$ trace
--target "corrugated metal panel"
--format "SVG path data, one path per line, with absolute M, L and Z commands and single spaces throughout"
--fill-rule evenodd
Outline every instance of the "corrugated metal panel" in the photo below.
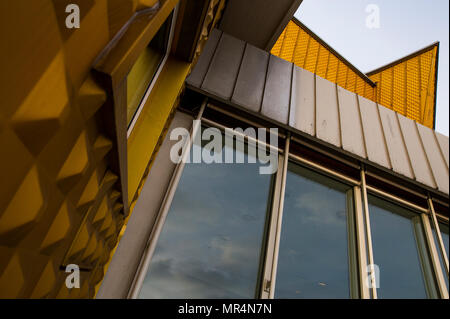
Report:
M 399 123 L 395 112 L 379 105 L 379 112 L 383 129 L 388 151 L 393 170 L 398 173 L 413 179 L 414 176 L 412 172 L 410 163 L 406 148 L 403 141 L 403 138 Z
M 289 125 L 293 130 L 302 132 L 354 155 L 358 158 L 366 159 L 387 170 L 391 170 L 409 179 L 413 179 L 426 186 L 448 194 L 448 156 L 449 142 L 448 138 L 423 126 L 417 127 L 415 122 L 370 100 L 338 86 L 334 83 L 272 55 L 270 59 L 248 43 L 245 47 L 240 41 L 223 34 L 221 42 L 225 38 L 228 44 L 218 45 L 213 58 L 208 52 L 204 61 L 198 67 L 208 64 L 207 77 L 202 86 L 191 84 L 199 82 L 192 81 L 187 83 L 199 90 L 229 101 L 233 105 L 240 105 L 256 115 L 261 114 L 281 123 Z M 352 84 L 357 91 L 362 87 L 357 78 Z
M 292 84 L 290 114 L 289 125 L 301 131 L 314 136 L 315 134 L 315 77 L 313 73 L 295 66 L 294 65 Z
M 341 146 L 340 131 L 339 114 L 337 102 L 336 84 L 326 80 L 316 75 L 316 119 L 317 137 L 322 140 L 339 147 Z
M 288 120 L 290 99 L 292 68 L 292 64 L 275 56 L 271 55 L 267 72 L 267 77 L 264 92 L 264 96 L 262 104 L 261 113 L 266 116 L 284 124 L 287 124 Z
M 401 115 L 397 114 L 404 138 L 405 143 L 411 163 L 415 177 L 417 181 L 431 187 L 435 188 L 436 186 L 434 179 L 429 167 L 428 161 L 425 154 L 416 126 L 415 122 Z
M 338 100 L 341 125 L 342 145 L 343 149 L 349 152 L 357 155 L 363 158 L 366 158 L 366 152 L 364 142 L 362 127 L 360 119 L 359 109 L 357 99 L 357 95 L 354 93 L 344 89 L 338 86 Z
M 365 143 L 369 160 L 382 166 L 387 168 L 391 168 L 390 160 L 387 153 L 387 149 L 378 111 L 378 108 L 376 103 L 363 97 L 358 96 L 362 123 L 364 132 Z
M 223 33 L 215 53 L 211 61 L 210 66 L 201 87 L 206 91 L 226 99 L 230 99 L 232 95 L 245 47 L 245 42 Z
M 416 123 L 421 140 L 433 174 L 439 190 L 445 193 L 449 193 L 449 176 L 447 167 L 445 162 L 441 154 L 439 145 L 436 139 L 433 131 L 422 125 Z
M 208 41 L 206 43 L 201 55 L 198 60 L 196 65 L 186 80 L 187 83 L 194 86 L 199 87 L 201 86 L 204 78 L 208 70 L 209 64 L 218 44 L 222 34 L 222 31 L 214 29 L 210 34 Z
M 256 112 L 260 111 L 263 95 L 266 75 L 269 57 L 268 53 L 251 45 L 247 45 L 246 48 L 237 80 L 235 89 L 231 101 L 244 107 Z

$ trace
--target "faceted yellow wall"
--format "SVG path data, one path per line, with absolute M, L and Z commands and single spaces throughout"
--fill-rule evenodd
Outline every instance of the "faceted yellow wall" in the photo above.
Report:
M 114 136 L 108 136 L 102 118 L 106 110 L 103 106 L 107 96 L 89 74 L 95 58 L 137 9 L 153 5 L 156 1 L 140 0 L 15 0 L 0 2 L 0 24 L 2 47 L 0 54 L 1 68 L 0 145 L 2 150 L 0 164 L 0 298 L 94 297 L 95 285 L 103 278 L 103 265 L 109 260 L 123 222 L 119 177 L 110 167 L 109 163 L 114 154 Z M 75 263 L 81 266 L 81 289 L 68 290 L 64 283 L 67 275 L 64 270 L 67 263 Z M 81 29 L 67 29 L 65 8 L 68 3 L 78 4 L 81 12 Z

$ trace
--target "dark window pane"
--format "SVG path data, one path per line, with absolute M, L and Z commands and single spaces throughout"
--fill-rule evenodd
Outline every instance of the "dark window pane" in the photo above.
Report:
M 248 164 L 249 155 L 245 154 L 245 164 L 187 164 L 184 170 L 161 234 L 140 294 L 139 298 L 254 298 L 256 294 L 261 254 L 272 176 L 259 174 L 259 163 Z
M 145 94 L 163 59 L 167 49 L 172 18 L 171 14 L 164 24 L 163 24 L 154 37 L 138 58 L 127 77 L 127 124 L 131 123 L 132 119 L 138 108 Z
M 348 243 L 348 233 L 347 228 L 349 206 L 351 206 L 351 187 L 340 183 L 290 163 L 288 169 L 279 256 L 277 272 L 275 296 L 279 298 L 350 298 Z
M 424 279 L 424 275 L 430 267 L 428 253 L 425 249 L 420 216 L 408 210 L 381 199 L 373 196 L 369 196 L 369 207 L 374 259 L 375 264 L 379 266 L 379 287 L 377 291 L 378 298 L 427 298 L 427 283 Z

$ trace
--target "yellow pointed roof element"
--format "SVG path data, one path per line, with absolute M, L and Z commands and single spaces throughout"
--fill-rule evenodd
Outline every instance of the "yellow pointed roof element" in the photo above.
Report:
M 376 89 L 376 102 L 395 111 L 428 127 L 434 128 L 435 120 L 435 113 L 437 80 L 437 67 L 439 47 L 438 42 L 396 61 L 368 73 L 369 78 L 377 84 Z
M 410 55 L 371 72 L 365 74 L 360 71 L 298 20 L 293 18 L 284 30 L 273 47 L 271 53 L 334 83 L 350 91 L 367 98 L 410 118 L 430 128 L 434 128 L 435 112 L 437 64 L 439 43 L 435 43 Z

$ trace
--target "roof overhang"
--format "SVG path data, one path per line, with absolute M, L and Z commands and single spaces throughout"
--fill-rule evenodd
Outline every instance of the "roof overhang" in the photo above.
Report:
M 251 44 L 266 51 L 270 50 L 288 23 L 291 19 L 303 0 L 228 0 L 221 23 L 219 28 L 226 33 Z

